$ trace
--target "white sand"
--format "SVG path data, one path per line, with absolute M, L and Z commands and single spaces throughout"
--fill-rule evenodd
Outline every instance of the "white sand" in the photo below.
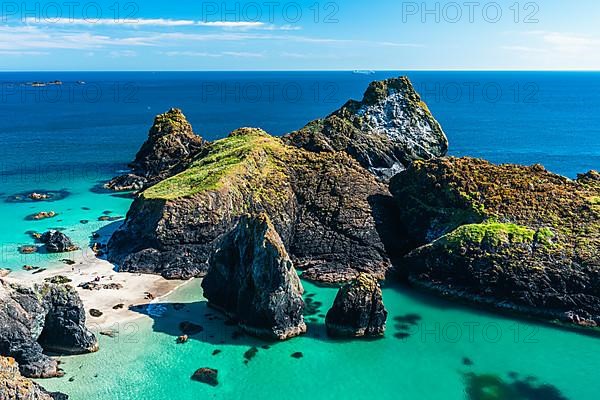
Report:
M 187 282 L 179 280 L 171 281 L 158 276 L 115 272 L 111 263 L 97 258 L 88 257 L 76 260 L 76 264 L 70 266 L 66 265 L 52 268 L 37 274 L 24 271 L 15 271 L 3 280 L 28 285 L 43 283 L 46 278 L 62 275 L 72 280 L 71 285 L 77 288 L 86 309 L 87 324 L 93 331 L 112 330 L 119 331 L 132 321 L 143 316 L 138 312 L 130 310 L 131 305 L 142 305 L 156 302 Z M 124 286 L 119 290 L 108 289 L 94 290 L 85 290 L 78 287 L 81 283 L 93 281 L 96 277 L 100 277 L 99 284 L 108 284 L 115 283 Z M 92 317 L 89 312 L 92 309 L 97 309 L 104 314 L 100 317 Z M 112 307 L 123 303 L 123 308 L 116 310 Z M 152 294 L 153 298 L 149 298 L 148 293 Z

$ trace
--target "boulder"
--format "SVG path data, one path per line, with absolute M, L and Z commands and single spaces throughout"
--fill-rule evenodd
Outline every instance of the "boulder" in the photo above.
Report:
M 441 127 L 414 89 L 408 78 L 402 77 L 371 83 L 365 93 L 362 101 L 349 101 L 339 110 L 325 118 L 311 122 L 306 127 L 287 136 L 286 140 L 291 144 L 314 152 L 329 152 L 344 151 L 354 158 L 364 167 L 381 179 L 387 181 L 394 175 L 410 166 L 413 160 L 424 160 L 444 156 L 448 149 L 448 141 Z
M 12 357 L 16 359 L 24 376 L 35 378 L 45 378 L 63 376 L 56 361 L 44 354 L 45 350 L 62 354 L 78 354 L 96 351 L 98 347 L 95 336 L 86 329 L 83 306 L 74 288 L 64 285 L 43 284 L 30 288 L 0 282 L 0 355 Z
M 306 327 L 303 316 L 304 303 L 302 299 L 303 289 L 295 269 L 279 236 L 266 214 L 255 216 L 243 216 L 234 230 L 225 236 L 216 252 L 211 258 L 209 271 L 202 283 L 205 298 L 209 301 L 209 305 L 223 311 L 238 321 L 239 326 L 247 332 L 256 336 L 273 339 L 284 340 L 305 333 Z
M 70 252 L 75 251 L 79 249 L 71 240 L 70 238 L 61 232 L 56 230 L 51 230 L 46 232 L 41 236 L 40 241 L 45 244 L 46 250 L 50 253 L 59 253 Z
M 381 336 L 385 333 L 387 314 L 383 302 L 381 289 L 377 279 L 367 274 L 360 273 L 356 279 L 342 287 L 339 291 L 332 307 L 328 312 L 326 316 L 326 324 L 328 336 L 336 337 L 364 337 Z
M 17 363 L 14 358 L 8 358 L 0 356 L 0 399 L 5 400 L 67 400 L 68 396 L 61 393 L 50 393 L 45 390 L 39 385 L 31 380 L 22 376 Z

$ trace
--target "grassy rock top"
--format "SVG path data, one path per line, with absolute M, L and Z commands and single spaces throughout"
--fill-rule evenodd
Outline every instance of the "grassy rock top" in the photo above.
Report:
M 210 190 L 217 190 L 226 185 L 237 176 L 253 173 L 263 176 L 271 176 L 274 180 L 281 171 L 281 159 L 288 150 L 279 139 L 270 136 L 265 132 L 259 129 L 244 128 L 233 132 L 229 137 L 212 143 L 205 154 L 192 163 L 189 168 L 181 173 L 169 178 L 146 190 L 142 195 L 147 199 L 158 199 L 171 200 L 184 197 L 188 197 L 198 193 Z

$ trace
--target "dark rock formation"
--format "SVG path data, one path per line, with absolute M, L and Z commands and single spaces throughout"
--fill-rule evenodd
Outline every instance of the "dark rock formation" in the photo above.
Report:
M 5 400 L 67 400 L 69 397 L 61 393 L 49 393 L 30 379 L 23 377 L 19 371 L 19 367 L 14 358 L 7 358 L 0 356 L 0 399 Z
M 397 173 L 405 169 L 415 160 L 429 159 L 445 155 L 448 148 L 448 141 L 438 122 L 434 118 L 426 105 L 415 91 L 408 78 L 403 77 L 371 83 L 361 102 L 351 100 L 340 109 L 324 119 L 311 122 L 304 128 L 289 135 L 286 139 L 290 144 L 316 152 L 331 151 L 344 151 L 360 162 L 361 165 L 383 180 L 387 180 Z
M 221 244 L 210 260 L 210 269 L 202 284 L 204 295 L 210 305 L 225 312 L 236 320 L 242 329 L 253 335 L 273 339 L 284 340 L 306 332 L 303 314 L 304 303 L 302 299 L 303 289 L 297 274 L 281 240 L 266 214 L 262 214 L 255 217 L 243 216 L 233 231 L 225 236 Z
M 193 380 L 207 384 L 211 386 L 218 386 L 218 370 L 210 368 L 200 368 L 193 374 L 192 379 Z
M 79 354 L 98 350 L 95 336 L 85 328 L 85 318 L 83 306 L 74 288 L 68 286 L 44 284 L 31 289 L 0 282 L 0 355 L 13 357 L 19 362 L 21 372 L 24 376 L 36 378 L 48 378 L 62 375 L 56 361 L 45 355 L 43 351 L 50 351 L 62 354 Z
M 75 251 L 79 249 L 71 240 L 71 239 L 61 232 L 54 230 L 50 230 L 45 233 L 41 236 L 40 241 L 45 244 L 46 250 L 50 253 L 57 253 L 70 252 Z
M 134 201 L 124 224 L 112 237 L 107 246 L 109 260 L 116 263 L 122 271 L 162 274 L 165 278 L 186 278 L 206 275 L 207 261 L 222 237 L 233 229 L 241 215 L 265 212 L 273 223 L 297 268 L 306 270 L 306 277 L 323 282 L 349 281 L 360 271 L 371 273 L 382 279 L 391 265 L 379 232 L 390 217 L 381 211 L 391 197 L 386 187 L 344 153 L 313 153 L 290 146 L 258 129 L 243 128 L 232 133 L 229 137 L 211 144 L 186 170 L 147 189 Z
M 360 274 L 355 280 L 347 284 L 339 290 L 333 305 L 326 315 L 327 334 L 334 337 L 348 337 L 381 336 L 384 334 L 386 325 L 387 313 L 383 303 L 382 292 L 377 279 L 366 274 Z
M 191 126 L 180 109 L 172 109 L 165 113 L 157 116 L 149 133 L 147 141 L 141 147 L 134 160 L 129 166 L 132 170 L 131 173 L 116 178 L 106 184 L 107 188 L 119 191 L 126 190 L 139 190 L 150 185 L 175 174 L 185 168 L 187 164 L 203 147 L 204 141 L 194 133 Z
M 574 181 L 548 172 L 541 166 L 494 165 L 483 160 L 449 158 L 416 163 L 412 168 L 392 179 L 391 187 L 399 205 L 403 229 L 415 247 L 423 245 L 405 258 L 400 269 L 411 282 L 450 297 L 457 297 L 502 309 L 585 326 L 598 326 L 600 322 L 600 287 L 598 278 L 600 271 L 600 183 L 595 172 L 591 172 Z

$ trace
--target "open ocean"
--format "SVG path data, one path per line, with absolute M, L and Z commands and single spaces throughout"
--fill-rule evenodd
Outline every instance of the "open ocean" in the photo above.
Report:
M 241 126 L 256 126 L 280 136 L 335 110 L 351 98 L 360 99 L 370 81 L 407 74 L 449 137 L 451 155 L 482 157 L 496 163 L 543 164 L 549 170 L 572 178 L 591 169 L 600 169 L 600 73 L 516 72 L 396 72 L 364 75 L 347 72 L 207 72 L 107 73 L 85 72 L 0 73 L 0 267 L 17 270 L 26 264 L 50 268 L 58 261 L 47 254 L 19 255 L 17 246 L 32 243 L 28 231 L 61 228 L 85 249 L 92 232 L 109 223 L 97 220 L 103 215 L 124 216 L 132 200 L 98 190 L 99 185 L 126 167 L 146 137 L 154 116 L 173 107 L 182 108 L 197 134 L 212 141 Z M 184 316 L 167 306 L 163 316 L 144 316 L 134 326 L 118 327 L 124 333 L 117 340 L 100 336 L 101 351 L 91 355 L 61 358 L 67 377 L 42 382 L 48 389 L 64 391 L 74 399 L 190 400 L 199 398 L 314 399 L 533 399 L 597 399 L 600 385 L 590 379 L 600 368 L 600 339 L 519 319 L 507 318 L 426 296 L 401 286 L 386 284 L 383 297 L 390 313 L 386 338 L 376 341 L 332 342 L 325 337 L 323 318 L 337 291 L 305 283 L 306 292 L 314 294 L 315 312 L 309 318 L 309 335 L 263 349 L 264 343 L 247 338 L 231 339 L 232 330 L 220 321 L 206 321 L 201 289 L 196 280 L 172 295 L 167 301 L 190 303 Z M 182 318 L 204 325 L 205 331 L 186 346 L 175 346 L 176 327 Z M 65 198 L 51 203 L 10 202 L 15 193 L 58 190 Z M 218 368 L 221 385 L 214 388 L 190 381 L 191 374 L 200 367 Z M 51 209 L 60 215 L 44 221 L 29 221 L 26 216 Z M 253 345 L 260 350 L 246 366 L 243 355 Z M 64 84 L 33 88 L 26 83 L 60 81 Z M 299 360 L 290 356 L 299 350 L 305 355 Z M 223 353 L 211 356 L 217 348 Z

